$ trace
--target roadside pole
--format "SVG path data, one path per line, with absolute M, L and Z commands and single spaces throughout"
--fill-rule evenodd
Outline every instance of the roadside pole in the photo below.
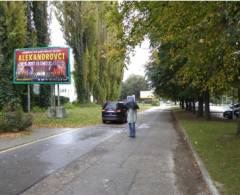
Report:
M 27 85 L 28 92 L 28 96 L 27 100 L 28 98 L 27 105 L 28 111 L 29 113 L 31 109 L 31 105 L 30 92 L 30 84 Z
M 234 99 L 235 92 L 233 88 L 232 91 L 232 118 L 234 121 L 235 117 L 234 111 L 235 112 L 234 106 L 235 102 L 235 97 Z
M 52 92 L 53 97 L 52 95 L 53 99 L 52 102 L 53 100 L 53 104 L 54 110 L 56 110 L 56 106 L 55 93 L 55 84 L 53 85 L 52 86 L 53 91 L 52 89 L 53 94 Z
M 57 85 L 58 95 L 58 108 L 60 105 L 60 93 L 59 84 Z

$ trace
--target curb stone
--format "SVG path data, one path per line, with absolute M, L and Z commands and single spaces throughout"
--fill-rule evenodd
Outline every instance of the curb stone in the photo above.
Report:
M 186 138 L 186 140 L 196 161 L 201 172 L 203 178 L 208 187 L 209 190 L 212 195 L 220 195 L 220 193 L 219 193 L 206 168 L 202 161 L 195 150 L 184 128 L 180 125 L 179 121 L 176 116 L 174 112 L 175 111 L 171 111 L 173 117 L 176 122 L 176 123 L 179 128 L 183 133 L 184 134 L 184 138 Z

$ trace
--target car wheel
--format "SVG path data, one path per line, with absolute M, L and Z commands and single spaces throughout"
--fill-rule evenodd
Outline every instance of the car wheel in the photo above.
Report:
M 104 120 L 101 121 L 105 124 L 107 122 Z
M 124 119 L 119 120 L 117 122 L 121 124 L 125 123 L 124 122 Z

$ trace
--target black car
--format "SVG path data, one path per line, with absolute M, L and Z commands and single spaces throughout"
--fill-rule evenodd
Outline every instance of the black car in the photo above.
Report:
M 232 119 L 233 117 L 233 112 L 236 118 L 237 116 L 237 119 L 240 115 L 240 110 L 239 112 L 240 108 L 240 103 L 236 103 L 238 104 L 234 104 L 228 107 L 230 108 L 228 109 L 227 110 L 223 112 L 223 117 L 225 118 Z
M 127 122 L 127 108 L 124 102 L 118 101 L 109 101 L 104 104 L 102 110 L 102 122 L 105 123 L 108 121 L 112 122 L 110 121 L 125 123 Z

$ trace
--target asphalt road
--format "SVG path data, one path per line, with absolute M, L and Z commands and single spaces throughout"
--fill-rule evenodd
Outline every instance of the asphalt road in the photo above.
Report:
M 8 195 L 13 194 L 35 195 L 50 194 L 66 195 L 70 194 L 97 195 L 144 195 L 149 194 L 153 195 L 166 194 L 172 195 L 185 194 L 207 194 L 205 190 L 206 186 L 203 183 L 197 172 L 193 166 L 191 155 L 186 155 L 186 149 L 178 149 L 183 143 L 179 141 L 179 135 L 174 127 L 172 115 L 170 111 L 162 108 L 157 108 L 145 112 L 138 115 L 137 130 L 137 137 L 134 139 L 128 137 L 127 129 L 127 125 L 113 124 L 99 125 L 94 127 L 82 128 L 76 131 L 10 151 L 5 153 L 0 154 L 0 194 Z M 179 163 L 176 162 L 176 158 L 184 160 Z
M 35 143 L 4 153 L 0 153 L 0 194 L 8 195 L 17 194 L 22 192 L 42 179 L 58 169 L 60 169 L 89 151 L 95 147 L 95 146 L 109 138 L 115 134 L 117 134 L 122 131 L 124 127 L 120 125 L 115 125 L 112 129 L 112 126 L 99 125 L 94 127 L 82 128 L 73 132 L 68 133 L 43 141 Z

